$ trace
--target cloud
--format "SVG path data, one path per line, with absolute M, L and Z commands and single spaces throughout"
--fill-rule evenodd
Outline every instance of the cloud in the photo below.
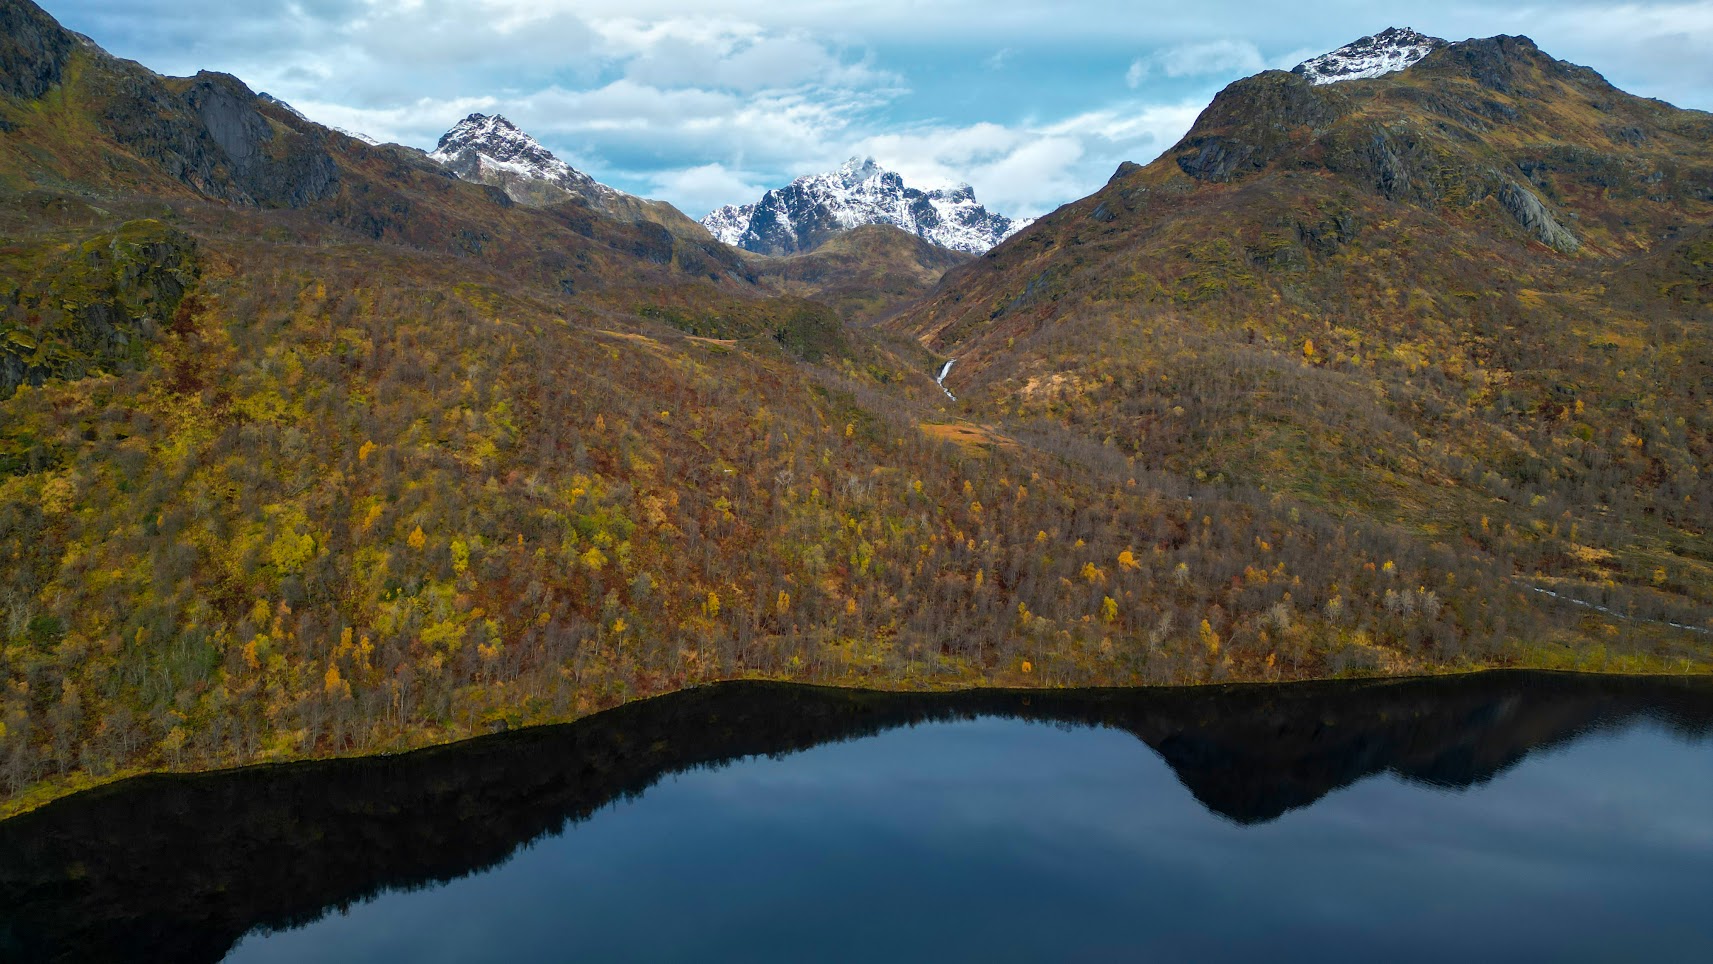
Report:
M 1256 44 L 1246 41 L 1223 39 L 1212 41 L 1182 44 L 1167 48 L 1133 62 L 1127 74 L 1127 83 L 1134 89 L 1156 69 L 1169 78 L 1201 77 L 1210 75 L 1242 76 L 1266 69 L 1267 63 Z
M 710 25 L 674 23 L 643 30 L 609 30 L 609 38 L 630 47 L 624 69 L 627 77 L 652 86 L 692 86 L 743 91 L 791 89 L 806 86 L 845 88 L 896 85 L 901 81 L 896 75 L 879 71 L 860 58 L 847 60 L 840 52 L 802 33 L 768 34 L 749 24 Z
M 1092 191 L 1105 181 L 1120 160 L 1150 161 L 1183 136 L 1206 103 L 1199 98 L 1165 105 L 1133 99 L 1061 120 L 1008 125 L 981 123 L 964 126 L 925 126 L 906 131 L 870 135 L 857 142 L 858 153 L 871 155 L 914 186 L 927 187 L 970 182 L 985 205 L 1013 216 L 1035 216 Z
M 1076 138 L 1062 136 L 1031 139 L 1002 157 L 971 172 L 971 180 L 980 182 L 986 197 L 1004 210 L 1031 215 L 1055 206 L 1064 200 L 1086 193 L 1086 185 L 1075 166 L 1085 155 L 1084 143 Z
M 694 167 L 658 172 L 651 175 L 655 195 L 673 198 L 679 207 L 694 216 L 699 217 L 716 208 L 729 203 L 746 203 L 759 197 L 768 189 L 767 185 L 742 172 L 734 171 L 717 162 Z

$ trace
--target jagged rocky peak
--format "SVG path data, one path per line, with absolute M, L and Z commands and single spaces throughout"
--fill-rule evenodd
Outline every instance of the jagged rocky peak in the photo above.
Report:
M 454 167 L 471 160 L 485 168 L 502 171 L 537 180 L 556 181 L 569 178 L 580 182 L 594 180 L 564 163 L 532 137 L 503 116 L 472 113 L 444 134 L 430 156 L 443 164 Z
M 1422 34 L 1412 29 L 1394 27 L 1372 36 L 1366 37 L 1298 65 L 1293 71 L 1318 85 L 1350 80 L 1374 78 L 1409 68 L 1435 51 L 1448 45 L 1447 41 Z
M 901 176 L 878 165 L 872 157 L 854 157 L 834 171 L 799 178 L 783 188 L 769 191 L 755 204 L 722 206 L 701 221 L 715 237 L 727 244 L 762 254 L 779 255 L 811 251 L 838 233 L 869 224 L 891 225 L 945 248 L 976 254 L 985 252 L 1027 224 L 987 210 L 976 200 L 972 187 L 962 185 L 925 191 L 906 185 Z
M 620 193 L 567 164 L 504 116 L 472 113 L 455 125 L 440 138 L 436 148 L 429 156 L 463 179 L 500 186 L 519 203 L 549 203 L 561 198 L 554 189 L 580 196 L 597 204 L 618 197 Z

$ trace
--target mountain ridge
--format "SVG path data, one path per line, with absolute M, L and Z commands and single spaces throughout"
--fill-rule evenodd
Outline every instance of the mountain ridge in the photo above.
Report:
M 1028 225 L 994 213 L 978 203 L 969 184 L 923 191 L 904 185 L 902 177 L 877 165 L 872 157 L 853 157 L 834 172 L 802 176 L 784 187 L 766 192 L 758 202 L 742 205 L 727 205 L 712 212 L 701 222 L 721 242 L 760 254 L 777 255 L 808 252 L 836 234 L 866 224 L 887 224 L 940 246 L 969 254 L 981 254 Z

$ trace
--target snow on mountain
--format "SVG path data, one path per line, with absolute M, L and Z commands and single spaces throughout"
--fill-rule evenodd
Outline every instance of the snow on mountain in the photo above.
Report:
M 1350 80 L 1373 78 L 1406 69 L 1448 44 L 1445 40 L 1427 36 L 1409 28 L 1390 28 L 1379 34 L 1361 39 L 1298 65 L 1293 72 L 1304 76 L 1314 84 L 1321 85 Z
M 334 126 L 333 130 L 344 135 L 372 146 L 380 146 L 382 142 L 370 136 L 360 132 Z
M 289 103 L 266 92 L 257 92 L 256 97 L 261 101 L 275 105 L 301 120 L 308 121 L 308 118 Z
M 906 186 L 899 174 L 880 168 L 872 158 L 852 158 L 836 171 L 802 177 L 783 188 L 769 191 L 755 204 L 721 207 L 701 222 L 719 241 L 762 254 L 786 254 L 811 250 L 836 233 L 869 224 L 888 224 L 944 247 L 974 254 L 983 253 L 1028 224 L 985 210 L 968 185 L 925 191 Z
M 559 159 L 532 137 L 501 116 L 472 113 L 442 136 L 430 157 L 464 179 L 500 186 L 521 203 L 544 200 L 542 187 L 557 188 L 585 198 L 598 206 L 622 196 L 621 192 L 602 184 Z
M 289 103 L 266 92 L 259 92 L 256 96 L 261 101 L 275 105 L 301 120 L 315 123 Z M 379 146 L 381 142 L 365 134 L 339 127 L 331 127 L 334 131 L 372 146 Z

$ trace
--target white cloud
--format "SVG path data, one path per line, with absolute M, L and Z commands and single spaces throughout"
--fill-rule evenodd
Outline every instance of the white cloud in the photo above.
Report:
M 1089 188 L 1074 166 L 1084 157 L 1085 149 L 1081 140 L 1062 136 L 1031 139 L 1002 157 L 971 172 L 971 181 L 980 183 L 986 199 L 1004 211 L 1033 215 L 1055 206 L 1065 200 L 1087 194 Z
M 1152 69 L 1158 69 L 1168 77 L 1177 78 L 1222 75 L 1240 76 L 1266 69 L 1267 63 L 1256 44 L 1246 41 L 1222 39 L 1212 41 L 1182 44 L 1162 50 L 1132 65 L 1131 72 L 1138 82 Z
M 879 163 L 898 172 L 911 185 L 925 188 L 963 182 L 974 185 L 978 198 L 992 209 L 1014 216 L 1035 216 L 1099 188 L 1120 160 L 1150 161 L 1186 133 L 1205 103 L 1196 99 L 1168 104 L 1128 101 L 1054 122 L 1011 125 L 984 123 L 962 126 L 925 126 L 908 131 L 869 135 L 857 142 L 858 153 L 873 155 Z
M 741 172 L 731 170 L 718 162 L 693 167 L 660 172 L 650 175 L 655 195 L 672 198 L 679 207 L 697 218 L 716 208 L 729 203 L 744 203 L 757 198 L 768 189 L 767 185 Z
M 1149 160 L 1178 140 L 1187 132 L 1206 105 L 1204 99 L 1196 98 L 1169 104 L 1132 101 L 1077 115 L 1043 127 L 1046 133 L 1054 135 L 1071 135 L 1086 138 L 1098 138 L 1114 145 L 1128 145 L 1140 148 L 1153 147 L 1153 153 L 1146 156 L 1135 156 L 1128 159 L 1143 161 Z
M 850 88 L 900 84 L 897 76 L 876 70 L 861 58 L 849 60 L 832 48 L 802 33 L 768 34 L 751 24 L 673 23 L 642 28 L 627 24 L 607 30 L 609 39 L 626 48 L 625 74 L 632 79 L 655 86 L 691 86 L 742 91 L 773 90 L 813 86 Z

